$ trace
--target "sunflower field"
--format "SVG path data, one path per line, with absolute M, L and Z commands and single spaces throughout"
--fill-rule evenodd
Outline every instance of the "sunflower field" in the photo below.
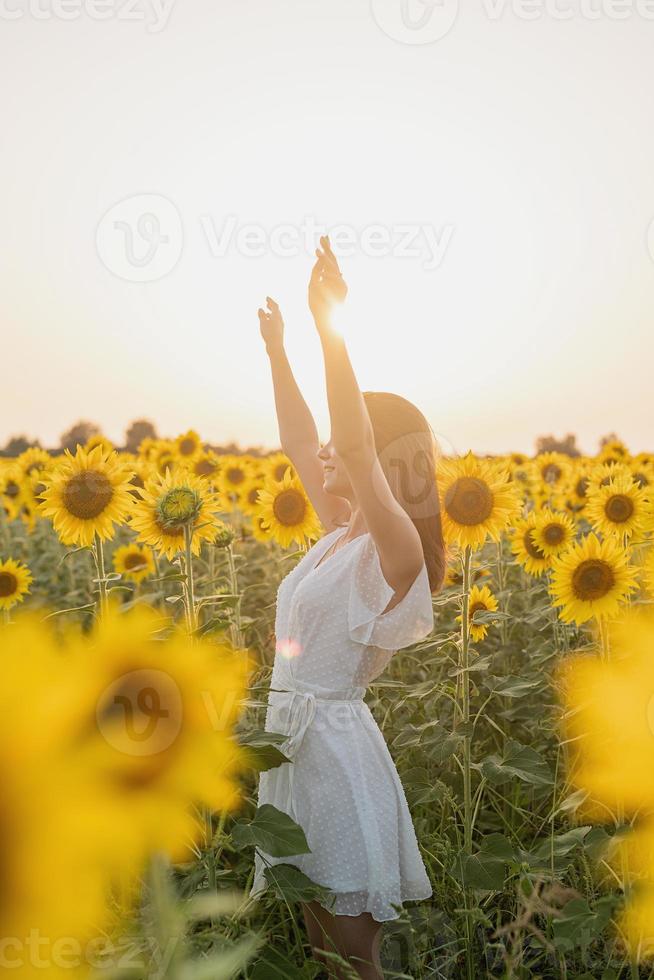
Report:
M 309 946 L 296 903 L 321 897 L 326 890 L 293 867 L 293 856 L 307 851 L 305 834 L 285 813 L 256 806 L 258 773 L 285 762 L 280 737 L 262 730 L 274 651 L 275 598 L 279 582 L 321 534 L 319 520 L 286 456 L 217 455 L 191 430 L 174 440 L 145 439 L 136 455 L 114 449 L 102 436 L 55 457 L 38 447 L 0 462 L 0 869 L 0 963 L 16 977 L 190 980 L 310 978 L 324 975 Z M 434 599 L 435 630 L 425 641 L 397 653 L 366 695 L 400 773 L 433 889 L 432 900 L 407 906 L 385 927 L 381 958 L 388 978 L 654 978 L 654 454 L 632 455 L 621 442 L 611 441 L 594 457 L 561 455 L 443 458 L 438 465 L 440 512 L 450 560 L 445 587 Z M 270 887 L 257 901 L 249 898 L 256 848 L 288 860 L 266 870 Z

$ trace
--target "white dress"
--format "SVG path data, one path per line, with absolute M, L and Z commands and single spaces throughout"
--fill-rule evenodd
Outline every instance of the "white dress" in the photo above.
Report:
M 303 828 L 311 853 L 277 858 L 255 852 L 255 874 L 250 896 L 255 896 L 266 888 L 265 864 L 290 863 L 335 894 L 325 906 L 334 914 L 355 916 L 368 911 L 378 922 L 397 918 L 403 901 L 427 899 L 433 892 L 420 852 L 402 783 L 383 736 L 363 697 L 368 684 L 384 670 L 395 651 L 427 636 L 433 630 L 433 611 L 427 571 L 424 565 L 408 593 L 389 612 L 383 613 L 394 593 L 383 576 L 376 547 L 369 532 L 355 538 L 318 562 L 344 532 L 340 528 L 322 537 L 283 580 L 277 593 L 276 648 L 265 725 L 266 730 L 289 736 L 279 747 L 292 761 L 260 774 L 258 804 L 270 804 L 289 815 Z

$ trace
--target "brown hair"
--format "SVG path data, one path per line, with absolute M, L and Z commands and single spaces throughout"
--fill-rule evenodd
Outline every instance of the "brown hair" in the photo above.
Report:
M 373 430 L 375 445 L 382 469 L 395 498 L 409 515 L 420 536 L 431 590 L 434 594 L 442 588 L 447 564 L 447 557 L 442 531 L 436 472 L 436 465 L 439 449 L 437 441 L 426 418 L 412 403 L 400 396 L 385 392 L 364 392 L 363 395 Z

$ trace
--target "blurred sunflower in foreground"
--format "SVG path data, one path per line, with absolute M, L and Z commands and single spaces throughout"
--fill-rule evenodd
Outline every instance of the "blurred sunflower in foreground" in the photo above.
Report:
M 438 467 L 438 476 L 443 534 L 446 543 L 479 550 L 488 536 L 495 541 L 499 540 L 502 531 L 518 516 L 519 498 L 515 483 L 509 481 L 509 472 L 469 453 L 457 460 L 441 460 Z
M 150 856 L 160 853 L 186 861 L 204 829 L 196 808 L 203 805 L 220 812 L 239 806 L 236 773 L 242 764 L 241 751 L 232 736 L 252 666 L 246 652 L 187 637 L 155 611 L 141 607 L 123 615 L 112 604 L 103 622 L 88 636 L 73 628 L 55 633 L 54 626 L 27 613 L 0 631 L 4 676 L 0 697 L 0 806 L 2 886 L 0 890 L 0 931 L 4 939 L 3 959 L 18 980 L 34 980 L 44 974 L 57 979 L 87 977 L 90 956 L 97 960 L 138 897 L 138 884 Z M 34 956 L 33 939 L 38 940 L 38 955 Z
M 130 493 L 132 473 L 113 451 L 108 453 L 99 445 L 88 452 L 79 445 L 75 457 L 67 449 L 64 459 L 42 477 L 44 487 L 39 494 L 41 501 L 37 510 L 44 516 L 51 517 L 54 528 L 63 543 L 67 545 L 74 544 L 87 547 L 93 543 L 96 533 L 101 540 L 111 539 L 114 534 L 114 524 L 123 524 L 128 514 L 133 500 Z
M 294 541 L 303 546 L 307 540 L 317 540 L 320 535 L 321 526 L 317 515 L 299 479 L 291 475 L 290 469 L 286 469 L 283 479 L 279 481 L 269 479 L 259 493 L 259 504 L 258 515 L 262 528 L 269 529 L 271 536 L 284 548 L 288 548 Z
M 560 682 L 565 712 L 563 723 L 564 735 L 570 754 L 570 775 L 573 784 L 589 794 L 581 814 L 590 813 L 593 818 L 620 824 L 625 817 L 636 818 L 635 830 L 627 836 L 617 835 L 610 844 L 607 859 L 622 882 L 628 899 L 619 925 L 632 955 L 639 959 L 654 956 L 654 615 L 651 610 L 635 608 L 608 627 L 610 660 L 600 660 L 594 656 L 580 655 L 565 662 L 560 671 Z

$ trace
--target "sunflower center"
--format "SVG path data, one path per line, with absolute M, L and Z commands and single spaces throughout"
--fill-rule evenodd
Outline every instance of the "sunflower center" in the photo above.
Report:
M 5 598 L 11 596 L 16 592 L 18 585 L 18 580 L 11 572 L 3 571 L 0 574 L 0 598 Z
M 215 472 L 217 466 L 210 460 L 206 459 L 202 459 L 195 465 L 195 473 L 200 476 L 209 476 Z
M 145 568 L 147 564 L 146 560 L 143 555 L 137 552 L 133 552 L 127 555 L 126 555 L 124 560 L 125 568 L 129 570 L 133 570 Z
M 88 520 L 98 517 L 107 507 L 113 496 L 113 487 L 105 474 L 92 470 L 86 470 L 68 479 L 64 487 L 62 495 L 63 505 L 71 515 L 81 520 Z
M 487 608 L 483 602 L 480 601 L 473 603 L 470 609 L 470 616 L 473 617 L 476 612 L 481 611 L 487 611 Z
M 543 537 L 546 543 L 550 546 L 555 546 L 559 544 L 564 540 L 565 534 L 564 528 L 559 524 L 554 523 L 552 524 L 548 524 L 543 530 Z
M 589 482 L 587 477 L 583 477 L 578 480 L 576 484 L 575 491 L 578 497 L 583 498 L 587 495 L 588 482 Z
M 128 675 L 124 682 L 115 688 L 111 699 L 97 715 L 101 731 L 110 731 L 114 726 L 126 739 L 126 749 L 130 755 L 134 746 L 147 745 L 148 751 L 139 755 L 138 765 L 122 770 L 115 770 L 116 779 L 128 790 L 140 790 L 156 781 L 169 767 L 179 741 L 176 737 L 180 729 L 182 705 L 155 671 L 149 678 L 147 671 L 139 670 Z
M 645 487 L 649 485 L 649 480 L 645 473 L 639 472 L 633 473 L 633 481 L 641 488 Z
M 157 503 L 157 516 L 161 527 L 166 531 L 177 530 L 188 524 L 194 523 L 197 519 L 202 507 L 202 501 L 200 496 L 196 491 L 189 487 L 182 486 L 173 488 L 164 494 Z
M 550 462 L 543 467 L 542 472 L 542 476 L 544 481 L 551 484 L 556 483 L 560 478 L 562 474 L 562 470 L 557 464 Z
M 20 487 L 14 480 L 9 480 L 5 488 L 5 495 L 11 498 L 18 496 L 20 492 Z
M 629 520 L 634 512 L 634 504 L 630 497 L 622 494 L 618 494 L 608 498 L 605 508 L 605 512 L 608 519 L 615 523 L 623 523 Z
M 276 496 L 273 505 L 273 511 L 279 523 L 286 526 L 295 526 L 303 522 L 306 512 L 306 502 L 302 494 L 292 488 L 283 491 Z
M 186 438 L 181 440 L 179 444 L 179 449 L 180 455 L 192 455 L 196 448 L 195 441 L 189 438 Z
M 612 569 L 608 563 L 600 559 L 586 559 L 575 570 L 572 577 L 572 588 L 577 600 L 592 601 L 600 599 L 608 593 L 615 583 L 615 577 Z
M 237 485 L 243 482 L 245 478 L 245 474 L 243 470 L 239 467 L 231 467 L 226 470 L 226 475 L 229 482 L 233 485 Z
M 248 492 L 247 499 L 249 504 L 254 505 L 258 502 L 259 487 L 254 487 Z
M 486 483 L 478 477 L 459 477 L 448 489 L 445 495 L 445 507 L 451 519 L 459 525 L 472 526 L 480 524 L 489 518 L 492 512 L 494 500 L 492 492 Z
M 534 543 L 531 536 L 532 534 L 533 528 L 528 528 L 525 532 L 523 538 L 523 542 L 525 549 L 531 558 L 539 560 L 543 560 L 547 557 L 543 551 Z

